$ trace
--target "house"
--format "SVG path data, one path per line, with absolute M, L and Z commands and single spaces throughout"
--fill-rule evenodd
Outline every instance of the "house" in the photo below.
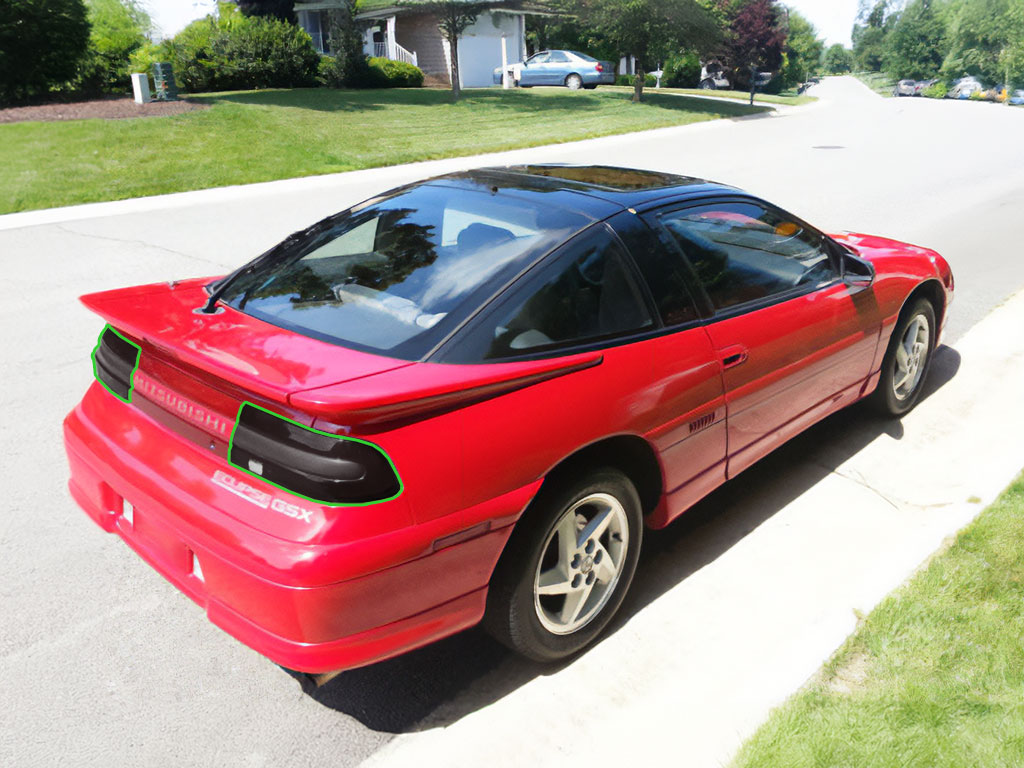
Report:
M 439 31 L 436 18 L 416 0 L 362 0 L 357 7 L 357 20 L 364 28 L 364 50 L 367 55 L 402 61 L 416 65 L 429 77 L 450 84 L 451 58 L 449 47 Z M 459 65 L 460 82 L 463 87 L 484 87 L 493 85 L 493 71 L 502 66 L 502 51 L 503 39 L 509 64 L 520 61 L 526 57 L 525 14 L 544 11 L 524 11 L 521 3 L 505 5 L 499 0 L 479 14 L 475 23 L 466 29 L 459 42 Z M 309 0 L 296 2 L 294 7 L 299 23 L 313 38 L 314 46 L 322 53 L 329 53 L 330 11 L 341 6 L 339 0 Z

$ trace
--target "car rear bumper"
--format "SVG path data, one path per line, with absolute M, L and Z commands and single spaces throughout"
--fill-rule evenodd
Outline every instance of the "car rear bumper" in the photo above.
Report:
M 216 496 L 205 497 L 160 478 L 174 474 L 172 468 L 151 466 L 158 442 L 180 441 L 179 461 L 192 466 L 216 461 L 95 385 L 64 421 L 64 436 L 71 473 L 69 488 L 76 502 L 104 530 L 118 535 L 150 565 L 207 611 L 209 619 L 237 639 L 277 663 L 299 671 L 317 673 L 362 666 L 429 643 L 478 623 L 483 614 L 488 578 L 512 528 L 506 523 L 516 517 L 535 490 L 532 486 L 490 502 L 501 528 L 475 525 L 473 538 L 460 537 L 450 546 L 426 539 L 419 556 L 403 559 L 341 581 L 321 584 L 303 572 L 275 565 L 344 557 L 351 563 L 365 559 L 359 548 L 373 548 L 375 555 L 394 538 L 394 552 L 408 551 L 409 528 L 338 547 L 285 540 L 244 524 L 210 503 Z M 128 435 L 133 444 L 122 444 L 102 427 L 104 418 L 129 414 L 135 427 Z

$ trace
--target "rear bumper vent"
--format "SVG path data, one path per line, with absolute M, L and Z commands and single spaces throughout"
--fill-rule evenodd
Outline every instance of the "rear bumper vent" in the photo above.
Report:
M 240 408 L 236 425 L 231 438 L 228 457 L 231 464 L 278 487 L 319 503 L 334 505 L 366 505 L 391 500 L 402 492 L 402 484 L 391 460 L 381 448 L 364 440 L 331 434 L 310 428 L 245 401 Z
M 100 335 L 98 343 L 92 354 L 94 375 L 97 381 L 113 395 L 126 402 L 131 402 L 134 385 L 134 374 L 137 369 L 141 353 L 140 347 L 129 340 L 108 324 Z

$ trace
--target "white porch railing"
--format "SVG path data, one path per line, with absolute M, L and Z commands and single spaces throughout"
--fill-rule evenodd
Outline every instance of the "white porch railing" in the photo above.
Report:
M 373 47 L 375 57 L 386 58 L 399 61 L 418 66 L 417 55 L 415 52 L 411 52 L 396 43 L 391 44 L 383 42 L 374 42 Z M 390 46 L 393 50 L 389 51 Z

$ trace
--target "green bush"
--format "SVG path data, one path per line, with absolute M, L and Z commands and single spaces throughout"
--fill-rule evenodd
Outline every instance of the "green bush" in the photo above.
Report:
M 699 84 L 702 68 L 698 54 L 694 52 L 687 52 L 667 60 L 664 66 L 663 84 L 669 87 L 686 88 L 697 88 Z
M 244 16 L 230 3 L 221 3 L 219 18 L 207 17 L 191 23 L 172 40 L 159 45 L 157 52 L 167 54 L 163 58 L 173 64 L 177 82 L 184 91 L 194 92 L 284 87 L 300 87 L 316 85 L 321 59 L 313 47 L 308 33 L 296 26 L 270 18 Z
M 151 28 L 151 21 L 145 10 L 134 0 L 87 0 L 91 28 L 89 52 L 82 63 L 76 85 L 81 92 L 89 94 L 126 92 L 130 90 L 131 56 L 142 47 L 149 44 L 146 37 Z
M 982 101 L 984 98 L 983 92 L 978 90 L 974 90 L 970 95 L 968 99 L 976 101 Z
M 949 89 L 948 84 L 942 81 L 938 81 L 922 91 L 922 96 L 929 98 L 943 99 L 947 94 Z
M 615 84 L 621 86 L 635 87 L 634 86 L 635 75 L 616 75 Z M 655 77 L 649 73 L 645 73 L 644 83 L 646 87 L 652 87 L 656 85 L 657 81 Z
M 53 91 L 66 87 L 76 76 L 80 62 L 87 53 L 89 41 L 89 27 L 86 8 L 82 0 L 1 0 L 0 5 L 0 106 L 48 95 Z
M 407 63 L 372 56 L 369 60 L 369 66 L 375 77 L 379 78 L 381 84 L 376 87 L 422 87 L 425 74 L 417 67 Z

